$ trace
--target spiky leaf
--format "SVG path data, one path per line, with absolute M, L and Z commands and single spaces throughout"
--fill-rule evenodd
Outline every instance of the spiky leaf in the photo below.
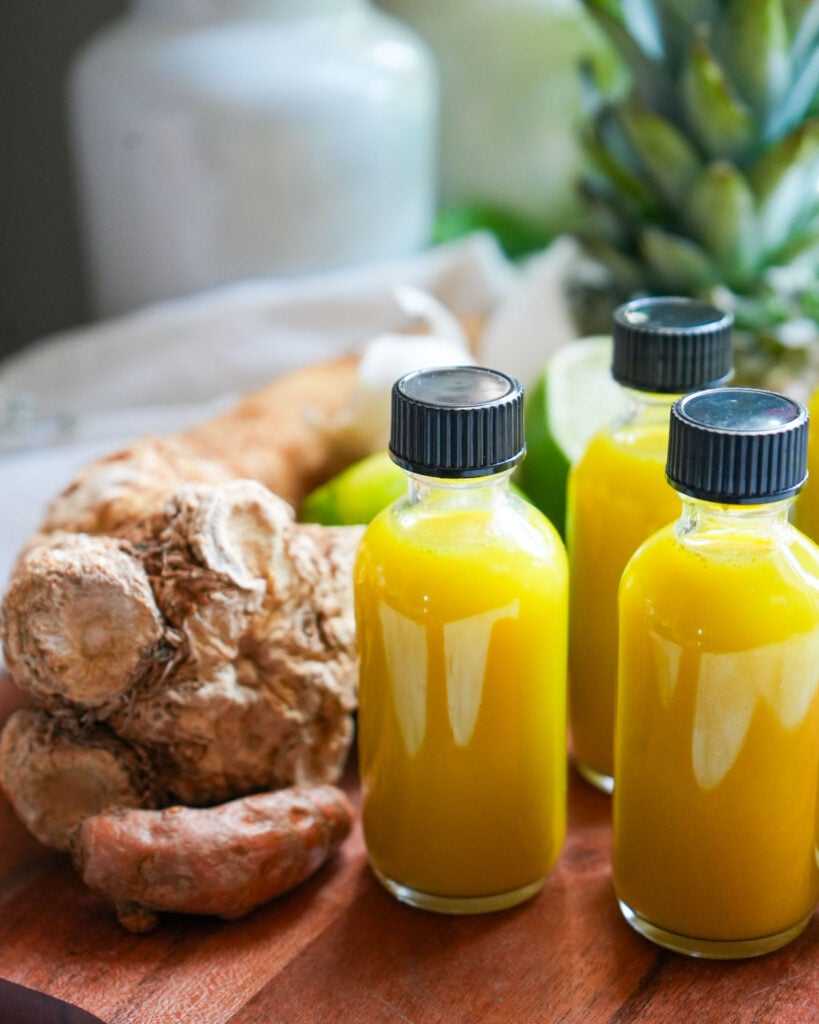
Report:
M 683 294 L 698 294 L 718 280 L 719 274 L 703 248 L 687 238 L 656 228 L 649 228 L 644 231 L 640 240 L 641 253 L 653 278 L 665 291 Z
M 631 33 L 625 21 L 621 4 L 616 0 L 582 0 L 585 7 L 600 26 L 631 73 L 633 87 L 643 99 L 651 95 L 655 101 L 664 104 L 670 102 L 669 84 L 656 60 L 646 52 L 641 44 Z
M 649 0 L 621 0 L 622 15 L 624 24 L 631 35 L 639 44 L 642 51 L 651 59 L 657 61 L 661 60 L 666 56 L 665 47 L 656 5 Z
M 757 262 L 755 200 L 745 177 L 728 161 L 718 161 L 707 167 L 694 188 L 688 208 L 688 221 L 692 233 L 717 262 L 723 279 L 733 286 L 747 285 Z
M 785 13 L 792 36 L 791 59 L 798 65 L 804 61 L 807 56 L 815 47 L 819 38 L 819 0 L 784 0 Z
M 633 161 L 631 152 L 624 138 L 614 139 L 613 133 L 621 131 L 619 124 L 605 118 L 598 118 L 591 130 L 584 137 L 584 147 L 595 168 L 612 185 L 613 191 L 621 197 L 621 205 L 630 214 L 641 218 L 653 215 L 657 209 L 657 202 L 648 183 L 641 175 L 638 167 Z
M 617 248 L 596 237 L 587 239 L 584 247 L 587 253 L 605 267 L 618 288 L 627 293 L 636 290 L 641 286 L 644 276 L 639 263 L 627 256 Z
M 682 96 L 687 121 L 690 129 L 710 159 L 724 158 L 739 159 L 753 147 L 757 134 L 757 124 L 751 111 L 732 91 L 728 78 L 703 39 L 697 39 L 692 46 L 683 71 Z
M 783 103 L 772 113 L 767 122 L 763 137 L 765 142 L 772 142 L 778 140 L 800 122 L 816 105 L 819 98 L 819 41 L 794 77 Z
M 762 124 L 784 95 L 789 81 L 789 33 L 781 0 L 729 0 L 727 17 L 723 25 L 723 34 L 730 72 L 739 92 L 755 111 Z
M 647 173 L 667 202 L 682 202 L 702 170 L 702 163 L 695 149 L 682 133 L 666 119 L 631 104 L 623 107 L 622 120 L 629 140 Z
M 802 220 L 813 216 L 819 202 L 819 119 L 813 119 L 803 123 L 770 150 L 755 164 L 748 177 L 758 199 L 762 250 L 769 255 L 775 254 L 787 241 Z

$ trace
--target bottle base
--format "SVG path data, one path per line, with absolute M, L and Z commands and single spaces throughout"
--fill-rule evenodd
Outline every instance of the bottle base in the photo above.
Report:
M 460 915 L 481 914 L 506 909 L 526 901 L 538 893 L 545 883 L 545 878 L 511 891 L 485 896 L 470 897 L 466 896 L 447 897 L 423 892 L 404 885 L 389 878 L 373 866 L 372 870 L 382 885 L 396 898 L 401 902 L 416 908 L 444 914 Z
M 739 940 L 717 940 L 697 938 L 681 935 L 660 927 L 645 919 L 624 902 L 619 900 L 620 910 L 628 924 L 642 936 L 667 949 L 694 957 L 708 959 L 742 959 L 763 955 L 774 951 L 786 945 L 794 939 L 805 929 L 811 918 L 812 912 L 791 928 L 774 934 L 751 939 Z
M 612 795 L 614 787 L 614 778 L 610 775 L 605 774 L 594 769 L 585 763 L 575 760 L 574 765 L 577 772 L 584 780 L 602 792 L 608 795 Z

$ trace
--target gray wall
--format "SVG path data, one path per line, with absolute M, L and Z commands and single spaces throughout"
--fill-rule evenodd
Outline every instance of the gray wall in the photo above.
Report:
M 124 9 L 127 0 L 0 0 L 0 357 L 45 334 L 84 322 L 86 317 L 66 135 L 64 108 L 65 75 L 71 57 L 94 30 Z

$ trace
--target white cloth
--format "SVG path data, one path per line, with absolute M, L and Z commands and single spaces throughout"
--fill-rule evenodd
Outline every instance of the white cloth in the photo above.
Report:
M 392 290 L 400 284 L 413 284 L 428 291 L 456 313 L 478 314 L 490 323 L 494 366 L 502 370 L 505 351 L 512 372 L 541 365 L 550 350 L 566 339 L 565 313 L 557 308 L 544 317 L 543 305 L 552 306 L 552 292 L 544 293 L 543 280 L 555 283 L 554 253 L 544 254 L 545 276 L 536 262 L 523 273 L 507 261 L 489 236 L 475 235 L 404 261 L 303 278 L 248 281 L 189 298 L 149 307 L 130 315 L 45 339 L 0 365 L 0 405 L 23 407 L 22 422 L 0 430 L 0 589 L 5 586 L 11 566 L 25 538 L 38 526 L 48 501 L 88 462 L 147 433 L 163 434 L 181 430 L 230 406 L 240 395 L 293 368 L 359 347 L 378 334 L 406 326 Z

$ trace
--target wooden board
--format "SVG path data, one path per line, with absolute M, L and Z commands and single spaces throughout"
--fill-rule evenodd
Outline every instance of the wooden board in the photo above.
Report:
M 491 915 L 458 918 L 433 915 L 401 906 L 380 887 L 369 871 L 359 827 L 334 861 L 298 890 L 239 922 L 167 917 L 158 931 L 146 936 L 131 936 L 120 928 L 106 903 L 83 887 L 65 858 L 41 848 L 20 826 L 7 803 L 0 801 L 0 976 L 79 1005 L 109 1024 L 387 1024 L 478 1024 L 484 1022 L 587 1024 L 808 1024 L 819 1019 L 819 915 L 787 949 L 757 960 L 732 963 L 696 961 L 660 950 L 632 932 L 619 916 L 610 882 L 610 801 L 573 777 L 570 788 L 570 828 L 563 854 L 544 891 L 525 906 Z M 352 773 L 345 785 L 357 797 Z M 0 1024 L 11 1023 L 0 1008 Z

